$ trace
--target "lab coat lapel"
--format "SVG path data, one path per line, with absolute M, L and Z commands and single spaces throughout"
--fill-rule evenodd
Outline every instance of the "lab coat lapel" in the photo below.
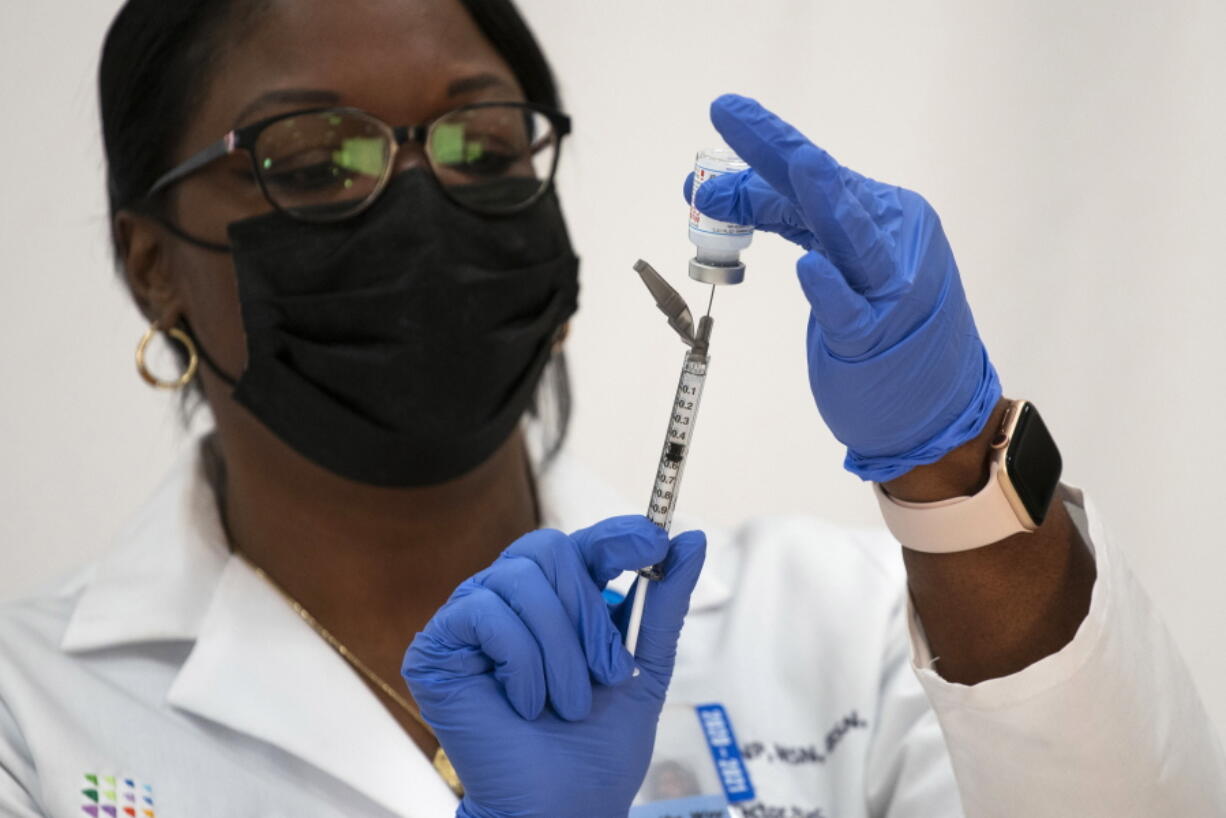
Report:
M 273 744 L 336 777 L 398 815 L 427 818 L 454 813 L 457 801 L 427 760 L 351 668 L 242 559 L 232 558 L 225 566 L 199 630 L 195 647 L 166 696 L 172 706 Z
M 197 440 L 148 502 L 137 512 L 118 537 L 114 549 L 100 561 L 81 590 L 60 646 L 66 651 L 75 652 L 114 647 L 123 644 L 194 639 L 212 598 L 214 585 L 229 556 L 213 492 L 206 478 Z

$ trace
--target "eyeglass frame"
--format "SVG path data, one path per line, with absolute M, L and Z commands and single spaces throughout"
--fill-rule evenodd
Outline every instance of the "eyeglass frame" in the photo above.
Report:
M 440 121 L 462 111 L 494 107 L 513 107 L 541 114 L 549 120 L 556 134 L 556 148 L 548 178 L 537 193 L 524 202 L 511 208 L 491 212 L 479 211 L 486 215 L 511 215 L 521 212 L 536 203 L 553 186 L 560 157 L 563 138 L 571 133 L 572 125 L 570 117 L 558 109 L 536 103 L 512 101 L 487 101 L 460 106 L 420 124 L 393 127 L 377 116 L 358 108 L 341 106 L 311 108 L 283 113 L 234 129 L 158 178 L 142 199 L 147 201 L 218 160 L 242 150 L 250 157 L 253 173 L 264 197 L 277 211 L 297 220 L 307 222 L 332 223 L 354 218 L 364 212 L 380 198 L 394 173 L 397 155 L 404 144 L 411 142 L 422 146 L 426 153 L 431 176 L 438 180 L 428 153 L 428 140 L 432 129 Z M 281 206 L 268 191 L 254 149 L 261 134 L 269 127 L 290 118 L 332 112 L 343 114 L 356 113 L 373 121 L 387 132 L 392 148 L 383 174 L 372 192 L 356 210 L 340 219 L 310 219 Z M 440 182 L 443 192 L 459 206 L 472 209 L 452 196 Z

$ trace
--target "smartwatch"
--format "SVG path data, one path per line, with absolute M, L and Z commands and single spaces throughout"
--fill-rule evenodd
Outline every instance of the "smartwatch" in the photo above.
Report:
M 1061 477 L 1062 460 L 1058 449 L 1034 404 L 1020 399 L 1009 406 L 998 432 L 992 441 L 987 484 L 977 494 L 928 503 L 908 502 L 891 497 L 879 483 L 873 485 L 886 525 L 901 544 L 912 550 L 934 553 L 948 553 L 973 549 L 995 543 L 1017 533 L 1032 532 L 1040 527 L 1045 519 Z

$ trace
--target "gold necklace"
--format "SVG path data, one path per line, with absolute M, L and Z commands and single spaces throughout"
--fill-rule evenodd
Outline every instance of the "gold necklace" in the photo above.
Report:
M 437 741 L 433 730 L 413 705 L 365 664 L 323 626 L 294 598 L 243 553 L 235 549 L 234 553 L 242 558 L 255 573 L 282 596 L 298 616 L 347 662 L 381 690 L 390 699 L 405 711 Z M 464 797 L 464 788 L 458 775 L 440 743 L 433 757 L 433 767 L 457 797 Z

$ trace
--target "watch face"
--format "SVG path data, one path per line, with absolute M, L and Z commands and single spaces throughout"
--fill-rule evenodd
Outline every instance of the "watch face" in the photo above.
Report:
M 1006 466 L 1010 480 L 1034 522 L 1041 525 L 1045 517 L 1061 475 L 1062 461 L 1057 447 L 1036 409 L 1026 402 L 1014 431 L 1006 456 Z

